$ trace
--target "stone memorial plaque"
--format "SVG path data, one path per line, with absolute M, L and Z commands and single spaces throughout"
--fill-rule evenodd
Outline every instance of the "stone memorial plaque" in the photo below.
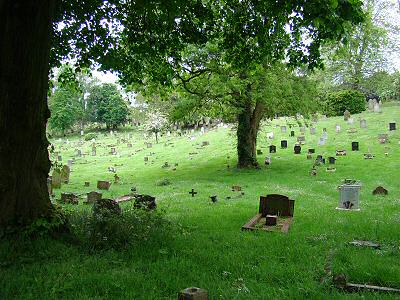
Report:
M 365 119 L 361 119 L 360 122 L 360 128 L 366 128 L 367 127 L 367 123 Z
M 276 146 L 274 145 L 270 145 L 269 148 L 269 153 L 276 153 Z
M 396 123 L 395 122 L 391 122 L 390 124 L 389 122 L 389 130 L 392 131 L 396 130 Z
M 281 147 L 282 149 L 286 149 L 288 146 L 287 140 L 282 140 L 281 143 Z
M 301 146 L 299 145 L 295 145 L 294 148 L 294 154 L 300 154 L 301 152 Z
M 97 188 L 101 190 L 109 190 L 110 186 L 111 186 L 111 182 L 107 181 L 100 181 L 100 179 L 97 183 Z
M 287 127 L 285 126 L 281 126 L 281 131 L 282 133 L 286 133 L 287 131 Z
M 352 142 L 352 151 L 359 151 L 359 142 Z

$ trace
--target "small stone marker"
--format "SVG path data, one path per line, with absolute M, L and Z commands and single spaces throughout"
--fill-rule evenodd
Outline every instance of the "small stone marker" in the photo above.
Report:
M 295 145 L 294 148 L 294 154 L 300 154 L 301 152 L 301 146 L 299 145 Z
M 76 149 L 76 151 L 75 156 L 80 157 L 82 156 L 82 151 L 80 149 Z
M 194 191 L 194 190 L 193 188 L 191 192 L 188 193 L 192 195 L 192 197 L 193 197 L 198 193 Z
M 212 203 L 216 203 L 217 201 L 217 196 L 215 195 L 211 196 L 210 197 L 210 198 L 212 202 Z
M 73 163 L 73 160 L 71 159 L 70 158 L 67 162 L 68 167 L 71 168 Z
M 299 128 L 301 133 L 304 133 L 305 132 L 305 128 L 306 127 L 302 126 Z
M 130 143 L 128 143 L 127 146 L 128 148 L 132 148 L 132 144 Z
M 66 165 L 65 164 L 62 168 L 61 173 L 61 181 L 66 184 L 70 183 L 69 182 L 70 172 L 70 168 Z
M 308 148 L 308 153 L 313 154 L 315 153 L 315 149 L 314 148 L 310 148 L 309 150 Z
M 120 182 L 120 178 L 116 173 L 114 176 L 114 183 L 117 184 Z
M 341 129 L 341 127 L 338 123 L 335 128 L 336 132 L 336 133 L 340 133 Z
M 366 128 L 367 126 L 366 120 L 365 119 L 361 119 L 360 122 L 360 128 Z
M 62 161 L 62 156 L 60 155 L 58 155 L 57 159 L 58 161 Z
M 305 136 L 298 136 L 297 138 L 297 142 L 303 144 L 304 144 L 305 140 Z
M 109 190 L 109 189 L 111 185 L 112 184 L 108 181 L 100 181 L 100 179 L 97 183 L 97 188 L 101 190 Z
M 294 137 L 295 136 L 295 132 L 293 131 L 291 131 L 290 134 L 291 137 Z
M 326 139 L 323 137 L 321 137 L 318 142 L 318 145 L 325 145 Z
M 395 122 L 391 122 L 390 124 L 389 122 L 389 130 L 392 131 L 396 130 L 396 123 Z
M 347 121 L 347 122 L 349 125 L 353 125 L 354 121 L 354 119 L 353 118 L 349 118 Z
M 373 190 L 372 194 L 375 195 L 386 195 L 384 196 L 388 195 L 388 190 L 387 190 L 383 187 L 381 186 L 379 186 Z
M 47 183 L 48 193 L 50 197 L 53 193 L 52 180 L 52 179 L 53 178 L 49 177 L 47 179 Z
M 96 156 L 96 147 L 94 147 L 96 146 L 92 147 L 92 156 Z
M 257 155 L 262 155 L 263 154 L 262 150 L 258 149 L 257 150 Z
M 61 177 L 61 171 L 57 169 L 54 169 L 52 173 L 52 188 L 55 189 L 60 189 L 61 187 L 62 178 Z
M 61 193 L 61 203 L 68 204 L 79 204 L 79 200 L 78 196 L 72 193 Z
M 344 115 L 344 121 L 348 121 L 348 119 L 349 119 L 351 115 L 349 111 L 347 110 L 345 110 Z
M 335 164 L 336 158 L 334 157 L 328 157 L 329 164 Z
M 349 244 L 360 247 L 368 247 L 376 249 L 380 249 L 380 245 L 376 243 L 370 241 L 360 240 L 354 240 L 351 242 L 349 242 Z
M 195 287 L 191 287 L 180 291 L 178 295 L 178 300 L 208 300 L 208 293 L 206 290 Z
M 374 155 L 370 153 L 364 153 L 364 159 L 373 159 L 374 157 Z
M 285 126 L 281 126 L 281 131 L 282 133 L 286 133 L 287 131 L 287 127 Z
M 267 138 L 270 139 L 274 139 L 274 132 L 268 132 L 267 134 Z
M 310 129 L 310 133 L 311 135 L 315 135 L 316 133 L 316 128 L 312 127 Z
M 208 141 L 203 141 L 201 145 L 202 147 L 207 146 L 210 144 Z
M 270 145 L 269 148 L 269 153 L 276 153 L 276 146 L 274 145 Z
M 375 102 L 374 105 L 373 111 L 376 113 L 379 113 L 380 111 L 380 106 L 379 102 Z
M 287 140 L 282 140 L 281 143 L 281 147 L 282 149 L 286 149 L 288 145 L 287 142 Z
M 271 163 L 271 157 L 270 156 L 266 156 L 264 162 L 265 165 L 270 165 Z
M 85 187 L 89 187 L 90 186 L 90 182 L 87 182 L 87 180 L 84 184 Z
M 277 221 L 278 217 L 277 215 L 266 215 L 266 223 L 264 223 L 268 226 L 275 226 L 277 225 Z
M 235 185 L 232 186 L 232 191 L 238 192 L 242 190 L 241 186 Z
M 144 161 L 147 162 L 148 161 L 148 157 L 144 157 Z
M 388 142 L 389 139 L 388 134 L 379 134 L 378 136 L 378 140 L 380 144 L 386 144 L 384 143 Z
M 152 143 L 148 143 L 146 144 L 147 148 L 152 148 L 153 144 L 152 146 Z
M 96 192 L 97 191 L 92 191 L 88 193 L 87 194 L 87 199 L 86 203 L 93 203 L 98 200 L 102 198 L 102 193 Z
M 357 142 L 352 142 L 352 151 L 359 151 L 359 143 Z
M 113 147 L 112 146 L 110 154 L 115 155 L 117 154 L 116 149 L 117 148 Z
M 345 150 L 336 150 L 336 156 L 346 156 L 347 155 L 347 151 Z

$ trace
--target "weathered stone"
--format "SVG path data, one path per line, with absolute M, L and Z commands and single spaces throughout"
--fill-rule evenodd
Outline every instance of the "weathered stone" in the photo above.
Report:
M 88 193 L 87 194 L 87 199 L 86 203 L 93 203 L 98 200 L 102 198 L 102 193 L 96 192 L 97 191 L 92 191 Z
M 206 290 L 195 287 L 191 287 L 180 291 L 178 295 L 178 300 L 208 300 L 208 293 Z
M 102 216 L 119 215 L 123 212 L 122 211 L 119 205 L 115 200 L 111 199 L 98 199 L 94 202 L 92 211 L 95 216 Z
M 79 204 L 79 200 L 78 196 L 73 193 L 61 193 L 61 201 L 59 202 L 66 204 Z
M 112 184 L 108 181 L 98 181 L 97 184 L 97 188 L 101 190 L 109 190 L 109 189 L 111 185 Z
M 382 186 L 378 186 L 377 189 L 376 187 L 372 193 L 374 195 L 388 195 L 388 190 L 387 190 L 383 187 Z
M 135 202 L 134 207 L 136 208 L 155 209 L 156 209 L 156 198 L 152 196 L 148 195 L 144 195 L 136 194 L 138 195 L 134 195 L 135 199 Z
M 64 183 L 68 184 L 69 182 L 70 172 L 70 168 L 66 165 L 65 164 L 62 168 L 61 173 L 61 181 Z

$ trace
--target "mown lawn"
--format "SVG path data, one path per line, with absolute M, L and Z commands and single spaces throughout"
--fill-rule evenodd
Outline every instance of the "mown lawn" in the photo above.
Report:
M 372 284 L 400 288 L 400 186 L 400 129 L 388 132 L 389 122 L 396 120 L 399 128 L 400 106 L 385 106 L 381 114 L 367 112 L 353 116 L 355 124 L 349 125 L 340 117 L 317 121 L 317 134 L 312 136 L 306 128 L 306 142 L 300 155 L 293 155 L 294 138 L 289 136 L 290 128 L 285 135 L 276 125 L 286 124 L 284 118 L 264 125 L 259 136 L 258 146 L 265 154 L 259 156 L 261 170 L 236 170 L 235 131 L 229 128 L 220 128 L 200 136 L 197 131 L 195 141 L 186 137 L 162 137 L 159 143 L 147 149 L 142 133 L 133 130 L 132 148 L 128 148 L 126 143 L 117 144 L 117 138 L 127 138 L 128 131 L 118 132 L 118 137 L 100 134 L 97 140 L 97 156 L 91 156 L 91 141 L 85 142 L 83 146 L 77 146 L 78 137 L 69 137 L 69 142 L 54 140 L 54 144 L 61 153 L 65 162 L 74 155 L 76 149 L 81 149 L 88 155 L 76 159 L 68 185 L 63 185 L 61 190 L 83 194 L 94 189 L 97 180 L 113 180 L 114 174 L 108 171 L 109 166 L 115 167 L 122 182 L 112 185 L 110 191 L 103 193 L 103 198 L 112 198 L 129 193 L 131 187 L 135 186 L 139 192 L 156 196 L 158 207 L 174 225 L 166 234 L 144 240 L 129 248 L 89 252 L 78 243 L 45 239 L 17 241 L 3 240 L 0 246 L 0 299 L 176 299 L 178 291 L 186 287 L 195 286 L 207 289 L 211 299 L 391 299 L 396 295 L 363 292 L 350 294 L 335 289 L 329 281 L 321 285 L 329 251 L 333 251 L 333 273 L 345 273 L 351 282 Z M 294 221 L 288 234 L 257 232 L 242 232 L 240 227 L 258 212 L 259 196 L 272 193 L 284 194 L 295 200 Z M 339 198 L 337 187 L 345 177 L 355 179 L 362 183 L 360 198 L 361 212 L 336 211 Z M 313 161 L 306 159 L 307 148 L 316 148 L 315 155 L 334 156 L 335 149 L 348 149 L 348 156 L 337 157 L 335 174 L 326 172 L 324 166 L 319 167 L 316 177 L 308 175 Z M 380 250 L 353 247 L 347 244 L 354 239 L 369 240 L 382 244 Z M 264 166 L 263 161 L 271 142 L 277 146 L 277 153 L 272 154 L 272 165 Z M 379 185 L 384 186 L 389 192 L 388 196 L 372 196 L 372 190 Z M 326 145 L 317 146 L 323 128 L 327 128 L 328 138 Z M 390 143 L 383 145 L 377 139 L 378 133 L 389 133 Z M 83 203 L 77 206 L 65 205 L 68 210 L 85 211 L 91 208 Z M 243 198 L 231 191 L 231 185 L 241 185 L 245 193 Z M 351 152 L 351 141 L 360 141 L 360 152 Z M 289 149 L 280 149 L 280 139 L 288 139 Z M 170 180 L 171 185 L 159 186 L 156 182 L 166 178 Z M 110 145 L 116 145 L 118 156 L 110 156 Z M 359 121 L 364 117 L 367 121 L 367 129 L 360 128 Z M 363 153 L 375 154 L 374 160 L 364 160 Z M 265 133 L 275 131 L 275 140 L 268 140 Z M 216 194 L 219 202 L 211 204 L 209 197 Z M 188 193 L 192 188 L 199 193 L 194 198 Z M 357 128 L 357 133 L 346 133 L 349 127 Z M 335 124 L 341 124 L 341 133 L 335 132 Z M 201 141 L 209 141 L 210 145 L 201 148 Z M 132 205 L 124 202 L 121 207 L 126 210 Z M 84 187 L 84 181 L 91 181 L 91 187 Z M 149 156 L 149 162 L 145 165 L 144 156 Z M 171 167 L 161 168 L 166 161 Z M 60 195 L 60 190 L 56 190 L 56 200 Z M 173 145 L 164 146 L 168 139 Z M 300 129 L 295 126 L 296 136 Z

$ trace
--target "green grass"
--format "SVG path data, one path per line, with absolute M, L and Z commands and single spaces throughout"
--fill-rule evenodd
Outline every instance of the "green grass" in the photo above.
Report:
M 274 131 L 277 153 L 272 155 L 272 164 L 259 170 L 236 170 L 235 130 L 220 128 L 190 141 L 187 137 L 162 137 L 160 143 L 147 150 L 142 133 L 134 132 L 133 147 L 129 149 L 125 142 L 115 146 L 120 156 L 108 155 L 109 145 L 116 144 L 117 137 L 100 135 L 96 158 L 91 156 L 91 142 L 85 142 L 83 146 L 71 146 L 78 142 L 78 137 L 70 137 L 70 145 L 55 139 L 54 144 L 61 151 L 64 161 L 73 156 L 76 148 L 82 149 L 88 155 L 76 159 L 68 184 L 55 194 L 58 199 L 61 191 L 85 193 L 95 189 L 96 180 L 113 180 L 113 174 L 106 169 L 110 166 L 115 166 L 122 183 L 112 185 L 110 191 L 104 193 L 102 197 L 115 197 L 129 193 L 131 186 L 137 186 L 138 192 L 156 196 L 159 209 L 164 210 L 167 218 L 178 226 L 173 235 L 142 242 L 128 249 L 88 252 L 79 245 L 45 239 L 30 241 L 2 241 L 0 248 L 0 299 L 176 299 L 178 290 L 195 285 L 207 289 L 211 299 L 394 299 L 394 295 L 367 293 L 346 294 L 335 289 L 329 284 L 320 284 L 329 251 L 334 249 L 333 272 L 346 274 L 351 282 L 373 284 L 400 288 L 400 188 L 398 183 L 400 172 L 400 130 L 388 132 L 388 122 L 399 121 L 400 106 L 384 106 L 382 114 L 366 113 L 354 116 L 354 125 L 350 126 L 339 117 L 318 121 L 317 135 L 312 136 L 306 131 L 306 142 L 301 155 L 293 155 L 294 138 L 285 136 L 289 143 L 289 149 L 280 149 L 281 132 L 275 125 L 284 124 L 283 118 L 264 125 L 259 135 L 258 146 L 266 154 L 271 141 L 266 139 L 266 132 Z M 259 196 L 270 193 L 284 194 L 295 200 L 294 221 L 288 234 L 257 232 L 241 232 L 241 228 L 258 210 Z M 337 187 L 345 177 L 356 179 L 362 183 L 360 212 L 336 211 L 339 195 Z M 307 148 L 316 148 L 316 155 L 333 156 L 336 149 L 348 149 L 348 156 L 337 158 L 335 173 L 327 173 L 322 165 L 315 178 L 308 175 L 313 163 L 305 155 Z M 354 248 L 347 244 L 355 238 L 379 242 L 382 246 L 380 250 Z M 227 200 L 226 197 L 236 195 L 229 189 L 235 184 L 242 186 L 245 193 L 244 197 Z M 383 185 L 390 192 L 387 197 L 372 196 L 372 190 L 378 185 Z M 329 139 L 325 146 L 317 146 L 318 139 L 324 127 L 328 130 Z M 379 133 L 389 133 L 390 144 L 381 145 L 376 138 Z M 360 152 L 351 152 L 351 141 L 360 141 Z M 176 171 L 161 167 L 165 162 L 179 164 Z M 370 151 L 376 156 L 373 160 L 363 160 L 363 154 Z M 89 210 L 88 205 L 66 206 L 74 210 Z M 170 185 L 161 186 L 156 184 L 165 177 L 171 181 Z M 367 129 L 358 128 L 361 117 L 367 120 Z M 219 200 L 215 205 L 210 203 L 209 195 L 217 195 Z M 351 135 L 345 131 L 352 126 L 358 129 L 357 133 Z M 337 123 L 342 125 L 342 132 L 337 134 L 334 127 Z M 193 199 L 188 192 L 193 188 L 199 193 Z M 146 166 L 143 158 L 154 152 Z M 201 141 L 210 141 L 210 146 L 200 147 Z M 167 139 L 174 143 L 174 147 L 165 145 Z M 84 187 L 84 181 L 91 181 L 91 187 Z M 127 209 L 130 203 L 123 203 L 123 209 Z M 125 130 L 119 137 L 128 137 Z M 190 159 L 189 152 L 198 152 Z M 264 156 L 260 155 L 259 160 L 262 165 Z M 138 149 L 143 150 L 128 157 Z

